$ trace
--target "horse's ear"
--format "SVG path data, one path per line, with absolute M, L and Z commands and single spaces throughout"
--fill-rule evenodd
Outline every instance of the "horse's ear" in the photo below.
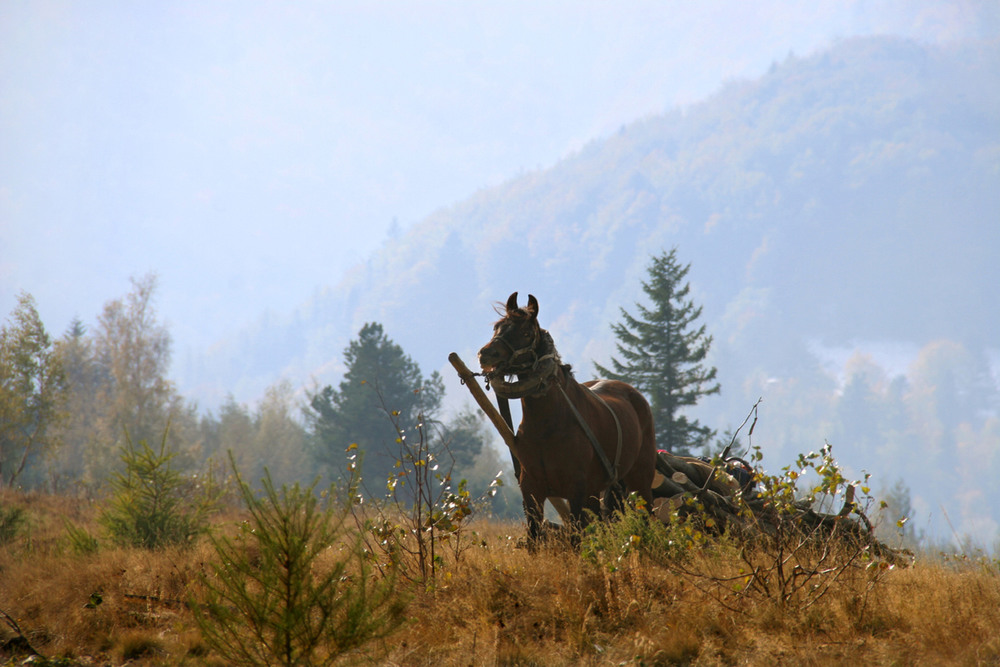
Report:
M 517 300 L 518 292 L 514 291 L 509 297 L 506 303 L 506 309 L 508 313 L 512 312 L 518 308 L 517 304 Z
M 537 318 L 539 308 L 537 300 L 533 295 L 529 294 L 528 303 L 525 309 L 532 318 Z

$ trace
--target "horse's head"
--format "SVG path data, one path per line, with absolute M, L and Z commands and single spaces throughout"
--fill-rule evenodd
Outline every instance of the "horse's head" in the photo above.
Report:
M 496 377 L 515 374 L 532 369 L 539 356 L 537 350 L 542 339 L 541 330 L 537 321 L 538 303 L 533 295 L 529 295 L 528 304 L 520 309 L 517 304 L 517 291 L 508 298 L 503 316 L 494 326 L 494 336 L 478 353 L 480 365 L 487 377 Z

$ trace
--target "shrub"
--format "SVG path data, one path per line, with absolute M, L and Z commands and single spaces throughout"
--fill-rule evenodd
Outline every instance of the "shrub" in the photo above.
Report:
M 99 549 L 99 542 L 97 538 L 85 528 L 79 526 L 64 518 L 63 520 L 66 533 L 67 542 L 72 553 L 80 555 L 96 553 Z
M 728 519 L 718 522 L 702 492 L 689 491 L 676 498 L 676 508 L 665 526 L 633 506 L 620 513 L 616 522 L 591 526 L 582 542 L 582 556 L 613 571 L 632 556 L 664 565 L 728 608 L 742 608 L 745 601 L 771 600 L 778 608 L 810 609 L 838 584 L 865 600 L 895 565 L 909 563 L 908 553 L 890 549 L 876 539 L 865 511 L 872 505 L 867 474 L 862 480 L 848 481 L 827 444 L 818 452 L 799 455 L 794 464 L 786 466 L 776 475 L 755 472 L 755 487 L 723 499 Z M 758 463 L 763 459 L 759 447 L 752 447 L 750 459 Z
M 196 621 L 206 643 L 227 660 L 241 665 L 329 665 L 341 655 L 388 634 L 402 622 L 406 603 L 395 586 L 395 577 L 374 578 L 361 546 L 360 537 L 345 525 L 350 514 L 351 492 L 337 503 L 335 489 L 326 494 L 324 507 L 315 492 L 316 482 L 303 489 L 297 484 L 276 490 L 266 469 L 261 497 L 236 475 L 250 518 L 240 526 L 236 538 L 211 537 L 218 561 L 201 577 L 204 599 L 192 601 Z
M 146 631 L 142 630 L 131 630 L 121 637 L 119 649 L 122 659 L 125 663 L 151 657 L 166 655 L 166 648 L 162 640 Z
M 692 543 L 691 527 L 676 523 L 668 525 L 651 518 L 636 495 L 632 494 L 622 509 L 615 512 L 611 521 L 600 521 L 596 516 L 588 524 L 580 540 L 580 552 L 584 560 L 600 565 L 610 571 L 616 571 L 634 555 L 655 564 L 663 565 L 674 562 L 682 556 L 685 548 Z
M 0 545 L 6 544 L 14 540 L 21 531 L 26 522 L 24 510 L 20 507 L 0 505 Z
M 190 498 L 184 478 L 171 464 L 176 453 L 166 451 L 167 435 L 165 430 L 158 452 L 142 440 L 136 448 L 126 432 L 121 458 L 125 465 L 124 471 L 116 474 L 112 482 L 113 494 L 110 505 L 98 519 L 116 543 L 152 549 L 168 545 L 185 544 L 207 528 L 207 519 L 215 504 L 211 487 L 196 498 Z
M 367 507 L 360 500 L 353 505 L 354 516 L 370 553 L 379 554 L 408 579 L 429 586 L 433 585 L 439 572 L 445 564 L 445 555 L 450 555 L 453 562 L 458 562 L 463 551 L 472 544 L 465 530 L 467 521 L 479 507 L 484 507 L 503 485 L 499 473 L 480 498 L 473 497 L 464 478 L 455 482 L 452 476 L 455 461 L 447 441 L 443 440 L 437 447 L 432 447 L 431 438 L 420 416 L 417 425 L 407 433 L 398 420 L 399 412 L 385 409 L 396 430 L 398 451 L 392 473 L 386 481 L 384 498 L 373 500 Z M 348 470 L 355 474 L 361 468 L 359 447 L 353 443 L 347 448 Z

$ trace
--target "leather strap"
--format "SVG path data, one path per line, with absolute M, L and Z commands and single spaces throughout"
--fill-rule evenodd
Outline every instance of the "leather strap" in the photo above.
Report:
M 513 433 L 512 417 L 508 398 L 497 395 L 497 402 L 500 414 Z M 511 450 L 512 463 L 515 479 L 520 480 L 520 471 L 521 467 L 519 461 Z
M 608 404 L 598 395 L 591 391 L 592 395 L 599 399 L 611 413 L 615 422 L 617 430 L 617 445 L 614 466 L 610 461 L 590 428 L 576 407 L 570 399 L 562 385 L 557 383 L 560 390 L 571 410 L 587 437 L 590 441 L 613 483 L 619 481 L 617 472 L 622 446 L 622 432 L 620 422 L 617 416 Z M 580 386 L 589 391 L 587 387 Z

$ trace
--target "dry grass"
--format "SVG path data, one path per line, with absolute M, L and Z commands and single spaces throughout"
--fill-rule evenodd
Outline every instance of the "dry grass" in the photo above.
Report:
M 767 598 L 735 595 L 719 600 L 721 592 L 632 553 L 615 570 L 589 562 L 572 549 L 557 546 L 531 554 L 516 545 L 525 532 L 519 523 L 479 522 L 475 546 L 465 551 L 459 563 L 448 563 L 434 590 L 417 592 L 409 608 L 409 623 L 354 662 L 397 665 L 686 665 L 777 664 L 1000 665 L 1000 568 L 995 562 L 954 564 L 918 561 L 914 567 L 890 570 L 874 588 L 865 576 L 846 576 L 812 606 L 781 606 Z M 0 504 L 23 506 L 30 522 L 27 534 L 0 548 L 0 609 L 15 620 L 33 647 L 50 658 L 66 659 L 63 664 L 136 665 L 221 665 L 202 642 L 185 601 L 196 590 L 197 574 L 215 555 L 205 541 L 187 548 L 151 552 L 107 547 L 93 554 L 78 555 L 68 548 L 61 517 L 66 516 L 96 532 L 94 509 L 63 498 L 3 493 Z M 737 565 L 707 551 L 691 555 L 687 568 L 707 572 Z M 19 664 L 24 654 L 0 650 L 0 663 Z M 15 634 L 0 621 L 0 646 Z M 231 526 L 236 514 L 218 520 Z

